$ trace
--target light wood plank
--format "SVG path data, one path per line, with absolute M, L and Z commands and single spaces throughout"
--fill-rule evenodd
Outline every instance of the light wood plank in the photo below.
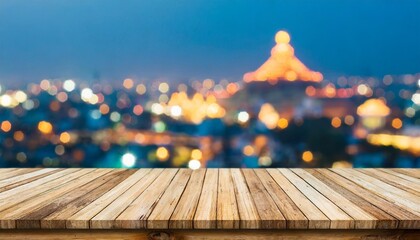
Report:
M 341 175 L 336 173 L 331 169 L 327 171 L 322 171 L 323 175 L 327 176 L 334 180 L 336 183 L 360 197 L 373 204 L 377 207 L 385 211 L 399 220 L 398 228 L 416 228 L 420 227 L 420 218 L 416 215 L 410 211 L 397 205 L 390 201 L 381 197 L 377 192 L 365 189 L 363 185 L 359 185 Z
M 206 169 L 197 169 L 199 170 L 194 170 L 186 187 L 169 221 L 169 228 L 174 229 L 193 229 L 193 223 L 194 215 L 196 211 L 202 188 L 206 172 Z
M 405 169 L 397 168 L 383 169 L 383 168 L 379 170 L 388 170 L 392 172 L 395 172 L 400 173 L 406 176 L 412 177 L 418 179 L 420 179 L 420 172 L 418 168 L 414 169 Z
M 301 191 L 304 195 L 322 211 L 331 221 L 330 228 L 349 229 L 354 228 L 354 219 L 349 216 L 332 202 L 308 184 L 305 181 L 288 169 L 279 169 L 280 172 Z
M 285 193 L 269 174 L 266 169 L 255 169 L 255 173 L 260 179 L 262 183 L 267 190 L 267 191 L 271 196 L 277 206 L 287 221 L 287 228 L 292 229 L 305 229 L 309 227 L 308 220 L 302 212 L 289 196 Z
M 169 220 L 181 196 L 184 191 L 192 173 L 192 170 L 188 169 L 180 169 L 176 175 L 173 180 L 164 193 L 161 198 L 157 203 L 147 220 L 147 229 L 165 229 L 169 228 Z
M 350 172 L 346 169 L 333 169 L 331 170 L 345 177 L 369 190 L 375 192 L 375 194 L 379 195 L 388 200 L 408 210 L 409 211 L 413 211 L 416 215 L 420 216 L 420 206 L 418 203 L 420 199 L 416 196 L 394 187 L 367 175 L 357 171 L 350 171 Z
M 287 178 L 276 169 L 267 169 L 267 171 L 282 189 L 293 201 L 307 218 L 308 220 L 308 228 L 313 229 L 325 229 L 330 228 L 330 222 L 329 218 L 324 215 L 318 208 L 317 206 L 312 203 L 309 199 L 304 196 L 300 190 L 293 185 Z
M 116 218 L 116 225 L 118 228 L 129 229 L 140 229 L 148 227 L 146 221 L 155 206 L 171 182 L 178 171 L 178 169 L 165 169 L 161 175 L 157 177 L 155 181 L 138 197 Z
M 258 229 L 262 226 L 260 226 L 261 219 L 250 192 L 250 190 L 240 169 L 231 169 L 231 173 L 237 202 L 240 221 L 240 228 L 245 229 Z
M 1 212 L 2 218 L 4 220 L 16 221 L 16 228 L 40 228 L 40 218 L 30 219 L 24 219 L 25 216 L 41 209 L 46 206 L 51 202 L 55 202 L 55 199 L 69 192 L 70 191 L 82 186 L 103 175 L 111 171 L 110 169 L 83 169 L 78 172 L 79 176 L 71 181 L 65 183 L 56 188 L 52 188 L 52 189 L 25 201 L 18 204 Z
M 217 205 L 217 199 L 218 177 L 218 169 L 207 169 L 203 186 L 198 204 L 194 218 L 193 225 L 195 229 L 217 229 L 217 220 L 216 216 L 217 210 L 216 211 Z
M 253 169 L 242 169 L 245 178 L 253 199 L 256 204 L 256 208 L 261 219 L 261 229 L 271 229 L 273 228 L 278 229 L 286 229 L 286 222 L 284 217 L 271 197 L 260 180 L 255 173 Z
M 386 173 L 394 175 L 398 177 L 406 180 L 410 182 L 414 183 L 418 185 L 420 184 L 420 179 L 417 177 L 413 177 L 420 174 L 414 174 L 417 173 L 415 172 L 420 173 L 420 170 L 415 171 L 411 171 L 412 175 L 411 173 L 412 176 L 406 174 L 409 172 L 405 173 L 401 173 L 396 171 L 396 169 L 377 169 L 380 171 L 386 172 Z M 401 171 L 403 169 L 398 169 Z M 409 169 L 404 169 L 406 171 Z
M 376 227 L 380 229 L 394 229 L 398 227 L 398 220 L 381 209 L 371 203 L 365 199 L 362 198 L 346 188 L 338 184 L 339 179 L 329 176 L 330 171 L 326 169 L 306 169 L 304 170 L 310 173 L 315 177 L 319 179 L 335 191 L 346 197 L 347 199 L 361 208 L 365 211 L 369 213 L 377 219 Z
M 316 190 L 327 198 L 342 210 L 355 220 L 355 229 L 369 229 L 376 228 L 377 221 L 378 219 L 373 216 L 354 204 L 346 198 L 338 193 L 318 179 L 309 173 L 302 169 L 292 169 L 293 172 L 304 180 Z
M 232 177 L 229 169 L 219 169 L 218 193 L 217 208 L 217 228 L 222 229 L 234 229 L 240 227 L 240 220 L 237 203 L 236 199 L 235 192 L 232 182 Z
M 41 170 L 38 168 L 7 168 L 9 169 L 5 169 L 0 175 L 0 180 L 2 180 L 18 176 L 24 174 L 29 173 L 31 172 Z
M 90 228 L 94 229 L 113 228 L 117 227 L 115 219 L 128 207 L 132 204 L 135 199 L 139 196 L 160 176 L 165 171 L 162 169 L 152 169 L 146 176 L 136 183 L 107 206 L 102 209 L 99 213 L 90 220 Z
M 66 228 L 75 229 L 80 229 L 89 228 L 89 221 L 107 206 L 111 203 L 121 195 L 142 179 L 152 170 L 149 169 L 140 169 L 135 173 L 102 196 L 91 203 L 77 212 L 66 220 Z
M 74 178 L 78 176 L 77 172 L 81 169 L 65 169 L 65 170 L 55 173 L 43 178 L 34 181 L 20 186 L 0 193 L 0 212 L 10 207 L 35 196 L 74 179 Z M 71 174 L 76 172 L 76 175 Z M 1 227 L 6 227 L 5 225 Z M 1 214 L 0 217 L 1 220 Z
M 41 178 L 50 175 L 55 172 L 61 171 L 63 169 L 47 168 L 46 169 L 42 169 L 35 171 L 34 171 L 20 175 L 5 179 L 0 181 L 0 192 L 3 192 L 16 187 L 19 186 L 23 185 Z
M 103 169 L 98 169 L 85 176 L 69 183 L 73 186 L 73 189 L 69 189 L 69 191 L 66 191 L 66 186 L 62 185 L 60 189 L 63 194 L 58 196 L 54 198 L 53 193 L 48 191 L 48 199 L 44 204 L 41 199 L 32 199 L 28 201 L 33 201 L 35 200 L 38 204 L 27 212 L 23 216 L 16 220 L 17 228 L 41 228 L 41 221 L 42 219 L 58 209 L 64 208 L 65 207 L 75 200 L 83 196 L 87 193 L 92 191 L 96 188 L 108 181 L 110 176 L 115 176 L 115 174 L 119 174 L 125 171 L 124 169 L 119 170 Z M 65 223 L 62 227 L 65 228 Z M 43 194 L 41 197 L 45 195 Z
M 125 170 L 121 171 L 114 171 L 107 175 L 104 179 L 100 181 L 96 181 L 80 191 L 85 194 L 74 200 L 68 203 L 65 201 L 52 202 L 51 205 L 53 206 L 46 206 L 45 208 L 52 212 L 49 215 L 41 218 L 41 228 L 52 229 L 62 229 L 66 228 L 66 220 L 77 212 L 105 194 L 130 176 L 135 173 L 136 170 Z M 36 217 L 34 216 L 32 219 Z
M 398 177 L 392 174 L 378 170 L 370 169 L 359 169 L 356 171 L 359 171 L 365 174 L 375 178 L 381 181 L 398 188 L 402 190 L 418 196 L 420 196 L 420 184 L 415 183 L 410 181 L 403 178 Z

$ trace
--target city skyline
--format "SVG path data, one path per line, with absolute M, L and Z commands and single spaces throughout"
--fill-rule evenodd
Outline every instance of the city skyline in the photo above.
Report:
M 245 72 L 255 69 L 270 56 L 268 51 L 274 44 L 273 35 L 279 30 L 287 30 L 292 36 L 291 43 L 296 49 L 296 55 L 312 69 L 317 69 L 327 77 L 338 75 L 358 75 L 382 77 L 387 74 L 417 74 L 420 50 L 417 46 L 420 36 L 414 31 L 420 27 L 414 5 L 420 5 L 419 1 L 407 1 L 403 3 L 396 1 L 368 1 L 361 5 L 359 1 L 318 1 L 316 5 L 308 1 L 257 2 L 249 0 L 245 3 L 213 1 L 209 3 L 184 1 L 178 5 L 127 1 L 123 5 L 113 1 L 101 1 L 100 8 L 95 1 L 84 2 L 64 1 L 57 2 L 45 1 L 2 1 L 0 7 L 0 84 L 37 82 L 45 78 L 61 78 L 121 80 L 127 77 L 151 79 L 161 78 L 176 81 L 211 78 L 218 79 L 239 80 Z

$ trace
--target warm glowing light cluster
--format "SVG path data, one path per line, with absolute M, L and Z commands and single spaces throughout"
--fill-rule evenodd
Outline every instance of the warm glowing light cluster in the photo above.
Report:
M 290 37 L 288 33 L 284 31 L 279 31 L 275 37 L 276 45 L 272 49 L 270 58 L 254 72 L 249 72 L 244 75 L 244 81 L 248 82 L 255 81 L 265 81 L 276 82 L 279 80 L 296 81 L 294 80 L 321 82 L 323 78 L 321 73 L 312 71 L 309 69 L 295 56 L 293 47 L 290 44 Z
M 385 123 L 385 119 L 390 113 L 390 108 L 386 105 L 384 101 L 380 99 L 369 99 L 366 101 L 357 108 L 357 113 L 361 118 L 363 126 L 368 129 L 373 130 L 383 127 Z
M 151 111 L 155 114 L 160 115 L 164 113 L 176 119 L 181 118 L 184 120 L 198 124 L 202 122 L 206 118 L 221 118 L 225 116 L 226 112 L 224 108 L 217 103 L 216 97 L 212 95 L 204 96 L 200 93 L 196 93 L 192 98 L 188 97 L 185 92 L 174 92 L 167 103 L 154 103 L 151 107 Z
M 369 134 L 367 137 L 368 142 L 373 145 L 382 146 L 392 146 L 398 149 L 408 151 L 418 156 L 420 156 L 420 137 L 418 136 L 393 135 L 389 134 Z
M 380 99 L 368 99 L 362 104 L 357 108 L 357 114 L 362 117 L 385 117 L 389 115 L 390 113 L 390 108 L 386 105 L 384 101 Z
M 266 103 L 261 106 L 261 108 L 258 117 L 261 122 L 265 124 L 267 128 L 272 129 L 276 128 L 278 124 L 279 119 L 279 115 L 275 109 L 271 104 L 267 103 Z
M 27 95 L 23 91 L 19 90 L 18 91 L 10 92 L 3 95 L 0 95 L 0 107 L 13 108 L 20 104 L 20 103 L 24 103 L 27 99 Z

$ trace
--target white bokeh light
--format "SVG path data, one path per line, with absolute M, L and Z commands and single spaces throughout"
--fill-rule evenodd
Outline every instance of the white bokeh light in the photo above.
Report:
M 126 167 L 130 168 L 134 166 L 136 162 L 136 156 L 134 154 L 130 153 L 125 153 L 122 157 L 122 163 L 124 167 Z

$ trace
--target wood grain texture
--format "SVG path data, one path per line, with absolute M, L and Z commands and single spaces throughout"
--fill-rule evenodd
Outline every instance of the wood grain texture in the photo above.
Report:
M 298 229 L 315 232 L 321 229 L 347 229 L 355 234 L 363 229 L 377 230 L 420 229 L 420 219 L 419 170 L 415 169 L 201 169 L 197 170 L 181 169 L 26 169 L 11 168 L 13 169 L 0 169 L 0 235 L 0 239 L 11 239 L 11 235 L 1 235 L 1 231 L 32 229 L 55 232 L 59 229 L 68 229 L 65 231 L 81 231 L 88 228 L 103 231 L 114 229 L 140 229 L 147 229 L 151 231 L 170 230 L 182 232 L 187 237 L 200 236 L 199 231 L 218 231 L 228 234 L 232 231 L 245 239 L 253 237 L 242 233 L 255 230 L 268 233 L 272 230 L 290 231 Z M 213 237 L 221 236 L 214 232 Z
M 196 211 L 201 193 L 202 188 L 206 171 L 205 169 L 200 169 L 193 172 L 187 185 L 182 196 L 181 196 L 175 209 L 169 220 L 169 228 L 178 229 L 189 229 L 193 228 L 193 223 L 194 215 Z
M 219 173 L 218 169 L 207 169 L 204 182 L 196 212 L 194 216 L 194 220 L 193 224 L 195 229 L 215 229 L 217 225 L 216 219 L 217 207 L 217 199 L 218 181 Z
M 420 239 L 420 231 L 416 230 L 338 230 L 331 229 L 325 230 L 313 230 L 309 229 L 299 230 L 265 230 L 261 229 L 255 230 L 198 230 L 194 229 L 188 230 L 164 230 L 160 231 L 142 230 L 128 230 L 112 229 L 90 230 L 75 230 L 22 230 L 18 231 L 6 230 L 0 230 L 0 239 L 5 240 L 49 240 L 53 239 L 86 240 L 98 239 L 117 240 L 213 240 L 312 240 L 358 240 L 356 239 L 371 240 L 382 239 L 386 240 L 390 239 L 395 240 L 416 240 Z

